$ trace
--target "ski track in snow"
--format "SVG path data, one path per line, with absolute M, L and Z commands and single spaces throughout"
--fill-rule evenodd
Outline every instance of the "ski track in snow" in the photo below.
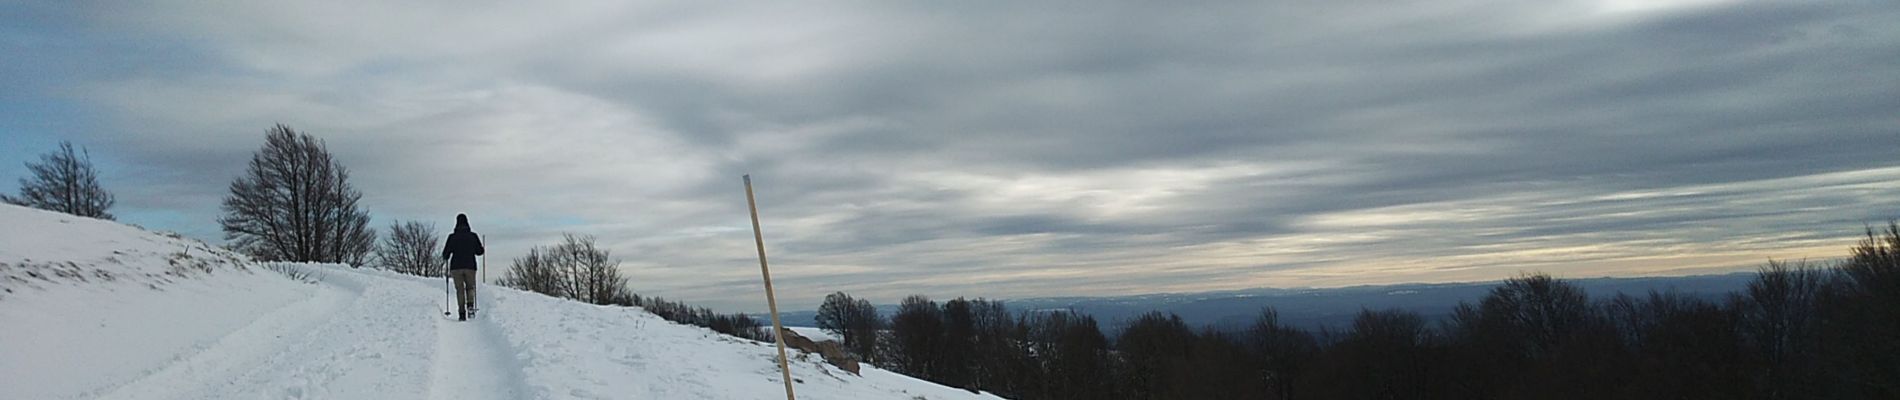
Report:
M 443 318 L 436 323 L 437 329 L 436 353 L 429 399 L 445 400 L 510 399 L 524 398 L 521 388 L 525 386 L 519 372 L 520 366 L 511 353 L 513 347 L 501 339 L 494 323 L 479 316 L 468 321 L 459 321 Z M 496 307 L 488 301 L 482 301 L 492 311 Z
M 464 322 L 427 316 L 439 311 L 441 304 L 426 286 L 412 282 L 372 278 L 352 273 L 329 273 L 314 296 L 265 315 L 248 326 L 205 346 L 204 350 L 119 387 L 98 394 L 98 399 L 198 399 L 215 398 L 356 399 L 376 398 L 503 399 L 520 398 L 518 367 L 508 362 L 507 346 L 495 339 L 494 325 L 480 319 Z
M 261 317 L 242 328 L 209 344 L 200 346 L 200 351 L 180 358 L 143 377 L 97 394 L 99 399 L 132 399 L 183 398 L 192 392 L 204 393 L 211 390 L 218 390 L 217 386 L 239 384 L 235 381 L 217 382 L 216 379 L 240 375 L 264 367 L 264 363 L 274 356 L 271 351 L 287 332 L 309 331 L 323 320 L 316 318 L 334 316 L 355 295 L 338 288 L 325 286 L 316 291 L 312 297 L 289 305 Z

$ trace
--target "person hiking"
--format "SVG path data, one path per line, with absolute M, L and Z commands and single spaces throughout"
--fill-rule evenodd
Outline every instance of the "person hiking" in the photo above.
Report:
M 465 321 L 474 302 L 477 266 L 476 257 L 484 254 L 485 250 L 479 236 L 472 231 L 465 214 L 458 214 L 454 231 L 448 236 L 443 251 L 443 257 L 449 261 L 449 274 L 452 279 L 459 305 L 458 320 Z

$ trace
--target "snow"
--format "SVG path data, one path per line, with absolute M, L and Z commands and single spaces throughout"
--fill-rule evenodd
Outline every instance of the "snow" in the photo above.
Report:
M 443 317 L 443 281 L 336 265 L 300 264 L 286 267 L 315 273 L 306 281 L 295 280 L 204 244 L 113 223 L 0 205 L 0 282 L 8 291 L 0 301 L 0 399 L 422 399 L 513 399 L 530 398 L 623 399 L 776 399 L 784 396 L 771 344 L 719 335 L 707 329 L 670 323 L 638 308 L 596 306 L 497 287 L 481 287 L 482 313 L 466 323 Z M 998 397 L 941 386 L 866 366 L 859 377 L 826 365 L 815 355 L 792 355 L 792 373 L 800 399 L 994 399 Z M 105 271 L 113 280 L 27 273 L 69 269 L 81 277 Z
M 250 273 L 215 274 L 200 281 L 173 283 L 160 291 L 138 285 L 101 283 L 55 287 L 41 292 L 31 289 L 0 301 L 0 363 L 0 373 L 9 383 L 0 386 L 0 399 L 31 399 L 64 398 L 71 394 L 108 387 L 149 374 L 151 369 L 204 350 L 219 338 L 252 324 L 257 318 L 296 303 L 298 298 L 309 295 L 314 285 L 299 285 L 291 281 Z
M 799 335 L 817 342 L 828 341 L 836 341 L 842 343 L 842 339 L 822 329 L 813 327 L 785 327 Z
M 212 270 L 245 270 L 248 262 L 243 256 L 176 235 L 156 233 L 118 223 L 5 204 L 0 204 L 0 285 L 0 299 L 4 299 L 23 289 L 91 282 L 139 283 L 156 287 L 177 280 L 201 275 Z

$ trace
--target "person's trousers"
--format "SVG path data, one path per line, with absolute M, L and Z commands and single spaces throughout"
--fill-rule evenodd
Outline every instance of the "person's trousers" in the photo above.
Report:
M 471 308 L 475 299 L 476 270 L 470 269 L 455 269 L 449 271 L 453 282 L 459 303 L 464 309 Z

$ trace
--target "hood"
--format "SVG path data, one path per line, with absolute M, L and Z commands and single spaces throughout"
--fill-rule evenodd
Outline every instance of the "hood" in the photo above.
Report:
M 456 225 L 454 229 L 457 232 L 467 232 L 471 230 L 469 223 L 465 214 L 457 214 L 457 220 Z

